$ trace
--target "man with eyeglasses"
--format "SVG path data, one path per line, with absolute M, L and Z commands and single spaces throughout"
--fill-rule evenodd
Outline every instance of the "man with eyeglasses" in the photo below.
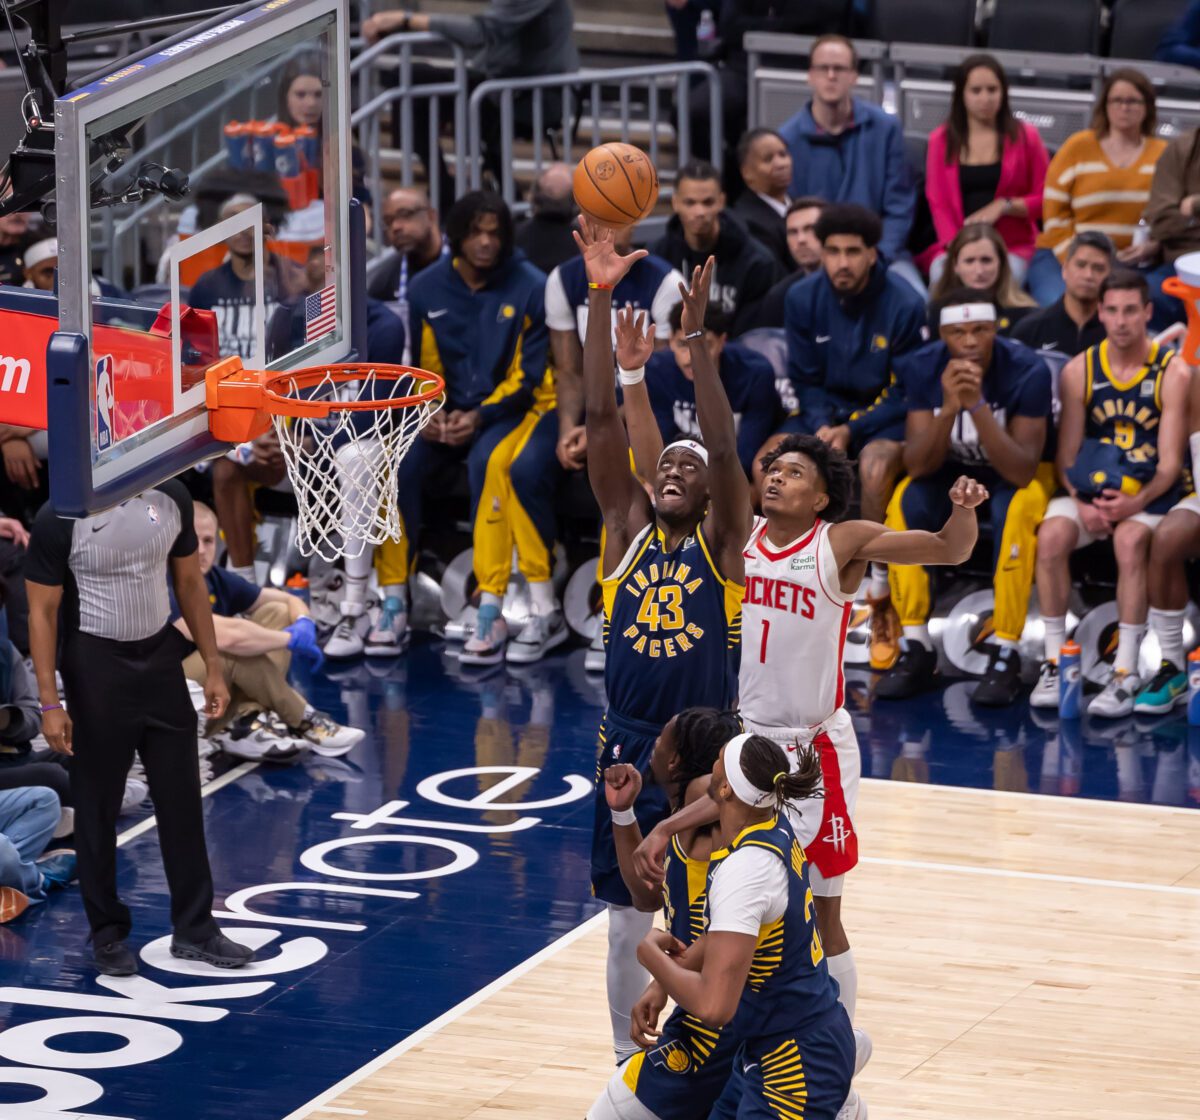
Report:
M 924 297 L 925 287 L 905 248 L 915 211 L 916 195 L 905 157 L 902 132 L 897 121 L 875 105 L 853 96 L 858 70 L 858 56 L 850 40 L 838 34 L 818 37 L 810 53 L 809 80 L 813 99 L 779 129 L 794 159 L 790 196 L 816 195 L 834 202 L 854 202 L 879 214 L 884 226 L 879 252 L 893 270 Z

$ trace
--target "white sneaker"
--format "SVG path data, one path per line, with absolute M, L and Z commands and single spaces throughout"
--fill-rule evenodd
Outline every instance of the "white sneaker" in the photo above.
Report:
M 520 664 L 535 662 L 541 659 L 553 649 L 567 641 L 569 633 L 562 610 L 557 608 L 552 613 L 544 615 L 535 613 L 530 616 L 520 633 L 508 646 L 505 656 L 508 662 Z
M 853 1028 L 856 1051 L 856 1056 L 853 1076 L 857 1076 L 869 1061 L 873 1051 L 873 1044 L 869 1035 L 861 1029 Z
M 508 634 L 507 625 L 502 613 L 497 612 L 488 622 L 483 616 L 478 620 L 475 632 L 465 643 L 459 659 L 461 664 L 478 666 L 498 664 L 504 660 Z
M 603 638 L 603 626 L 599 624 L 585 655 L 584 662 L 585 672 L 601 674 L 605 671 L 606 657 L 606 651 Z
M 1060 703 L 1060 681 L 1057 662 L 1049 660 L 1044 660 L 1041 665 L 1038 680 L 1030 695 L 1030 707 L 1044 709 L 1057 709 Z
M 60 812 L 60 820 L 53 833 L 52 839 L 61 839 L 72 834 L 74 829 L 75 812 L 73 808 L 68 806 L 62 806 Z
M 1087 710 L 1089 715 L 1102 718 L 1113 719 L 1119 718 L 1132 714 L 1136 693 L 1140 690 L 1142 683 L 1137 674 L 1114 670 L 1103 690 L 1092 700 Z
M 360 604 L 348 604 L 343 602 L 341 609 L 341 618 L 324 646 L 324 653 L 327 658 L 338 660 L 352 659 L 361 655 L 364 649 L 364 643 L 360 630 L 365 608 Z
M 135 810 L 144 802 L 148 795 L 148 784 L 140 779 L 131 777 L 126 779 L 124 792 L 121 805 L 120 816 Z
M 339 725 L 325 713 L 312 710 L 293 732 L 309 745 L 314 752 L 325 757 L 339 757 L 346 754 L 362 741 L 366 733 L 361 729 Z
M 865 1100 L 856 1090 L 851 1089 L 846 1101 L 837 1114 L 836 1120 L 868 1120 L 868 1108 Z
M 209 736 L 210 744 L 232 757 L 248 761 L 288 764 L 296 762 L 307 750 L 308 743 L 291 735 L 282 722 L 266 713 L 261 712 L 244 716 L 220 731 Z
M 377 621 L 370 629 L 366 638 L 364 650 L 367 657 L 394 657 L 400 655 L 408 648 L 409 640 L 408 614 L 403 600 L 395 596 L 388 596 L 383 601 Z
M 457 643 L 464 643 L 476 633 L 478 614 L 478 607 L 469 603 L 457 618 L 448 622 L 445 628 L 444 637 L 446 641 Z

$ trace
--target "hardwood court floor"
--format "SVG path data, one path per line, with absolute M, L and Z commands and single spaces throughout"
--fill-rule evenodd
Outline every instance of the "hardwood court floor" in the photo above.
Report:
M 1097 1120 L 1200 1117 L 1200 814 L 1187 810 L 867 781 L 860 795 L 859 826 L 866 858 L 852 875 L 843 910 L 860 971 L 857 1023 L 874 1037 L 874 1057 L 857 1082 L 874 1118 L 976 1120 L 1058 1117 Z M 294 1117 L 361 1116 L 371 1120 L 580 1119 L 612 1070 L 603 984 L 605 932 L 602 916 L 551 949 L 516 978 L 371 1065 Z

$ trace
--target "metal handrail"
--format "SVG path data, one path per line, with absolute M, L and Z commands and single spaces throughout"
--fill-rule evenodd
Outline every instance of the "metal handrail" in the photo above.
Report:
M 544 123 L 543 90 L 556 89 L 562 93 L 561 119 L 563 138 L 562 159 L 570 163 L 574 136 L 576 90 L 587 88 L 591 110 L 593 144 L 600 142 L 600 94 L 603 86 L 620 86 L 621 137 L 629 137 L 629 87 L 645 82 L 649 99 L 650 159 L 658 167 L 658 118 L 660 85 L 670 83 L 675 85 L 676 131 L 680 164 L 691 157 L 691 143 L 688 98 L 690 80 L 695 77 L 708 82 L 710 149 L 714 163 L 720 164 L 723 145 L 720 76 L 715 66 L 704 62 L 677 62 L 666 64 L 605 69 L 593 68 L 555 75 L 487 80 L 474 89 L 469 102 L 469 161 L 472 188 L 482 186 L 482 103 L 489 96 L 499 97 L 501 124 L 501 194 L 511 207 L 516 201 L 511 155 L 514 139 L 514 92 L 533 91 L 534 170 L 541 170 Z

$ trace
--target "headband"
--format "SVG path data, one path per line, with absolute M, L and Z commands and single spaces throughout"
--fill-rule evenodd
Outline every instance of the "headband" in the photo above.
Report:
M 658 462 L 661 464 L 663 456 L 669 451 L 676 449 L 686 450 L 694 454 L 703 461 L 707 467 L 709 461 L 708 453 L 705 447 L 696 441 L 688 439 L 681 439 L 668 444 L 660 454 Z
M 31 269 L 44 261 L 58 256 L 58 243 L 57 238 L 48 238 L 39 241 L 30 246 L 23 255 L 23 263 L 25 268 Z
M 939 322 L 940 326 L 953 325 L 971 322 L 988 321 L 993 322 L 997 319 L 994 305 L 988 303 L 955 304 L 941 309 Z
M 774 796 L 774 791 L 763 791 L 754 786 L 745 775 L 741 767 L 740 758 L 745 743 L 752 737 L 752 733 L 741 733 L 726 744 L 724 755 L 724 764 L 728 783 L 739 800 L 753 807 L 759 807 L 769 802 Z

